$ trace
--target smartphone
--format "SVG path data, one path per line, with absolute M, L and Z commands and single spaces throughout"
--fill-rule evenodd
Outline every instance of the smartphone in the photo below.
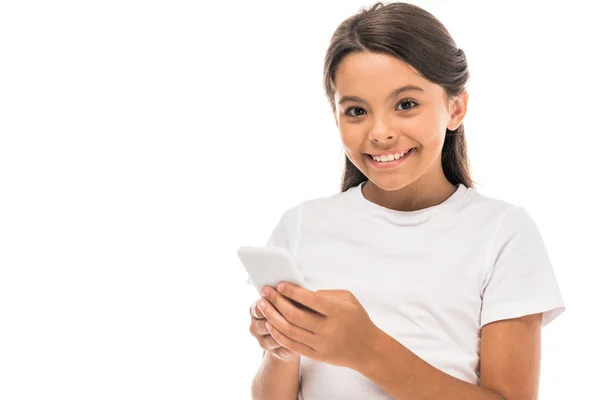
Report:
M 257 247 L 243 246 L 238 249 L 237 254 L 241 262 L 249 275 L 249 279 L 248 283 L 253 286 L 262 297 L 260 292 L 264 286 L 270 286 L 274 289 L 281 282 L 288 282 L 301 287 L 306 288 L 306 282 L 290 252 L 286 248 L 271 246 L 263 246 Z M 288 298 L 293 304 L 300 308 L 310 310 L 310 309 L 295 301 Z

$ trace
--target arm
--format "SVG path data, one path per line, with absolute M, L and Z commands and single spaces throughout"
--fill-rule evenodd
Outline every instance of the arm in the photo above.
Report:
M 252 383 L 252 400 L 296 400 L 298 396 L 299 386 L 300 356 L 296 361 L 283 361 L 269 353 L 264 352 L 262 363 Z
M 368 356 L 368 362 L 354 369 L 363 374 L 396 399 L 432 400 L 436 399 L 455 400 L 537 400 L 541 352 L 541 313 L 500 321 L 488 324 L 482 328 L 480 365 L 481 369 L 480 386 L 463 381 L 445 373 L 429 364 L 384 332 L 380 331 L 378 340 Z

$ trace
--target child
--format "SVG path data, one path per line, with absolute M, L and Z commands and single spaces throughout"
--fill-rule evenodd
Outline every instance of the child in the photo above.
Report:
M 566 309 L 543 241 L 534 221 L 522 207 L 482 195 L 472 187 L 463 122 L 469 99 L 465 89 L 469 76 L 466 57 L 436 17 L 414 5 L 378 3 L 343 22 L 334 33 L 325 58 L 324 86 L 347 155 L 340 194 L 304 201 L 284 213 L 267 244 L 290 249 L 311 289 L 287 284 L 282 291 L 272 288 L 250 311 L 252 318 L 250 330 L 266 353 L 251 390 L 255 399 L 470 399 L 537 398 L 541 352 L 541 329 Z M 295 300 L 315 311 L 300 310 L 288 300 Z

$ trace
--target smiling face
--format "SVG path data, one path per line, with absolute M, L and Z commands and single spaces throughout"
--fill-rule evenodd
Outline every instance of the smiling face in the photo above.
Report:
M 360 52 L 346 55 L 335 72 L 335 117 L 347 157 L 368 179 L 381 189 L 388 191 L 397 190 L 416 182 L 425 186 L 448 185 L 441 166 L 441 153 L 447 128 L 451 130 L 457 129 L 464 118 L 468 96 L 466 91 L 453 100 L 447 98 L 444 88 L 423 78 L 411 66 L 399 59 L 390 55 L 367 52 Z

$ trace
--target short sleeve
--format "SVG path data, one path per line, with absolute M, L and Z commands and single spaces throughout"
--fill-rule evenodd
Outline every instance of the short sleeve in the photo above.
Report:
M 299 237 L 299 216 L 300 206 L 297 206 L 286 211 L 281 217 L 279 221 L 272 231 L 270 236 L 267 241 L 266 246 L 270 246 L 283 247 L 289 250 L 294 255 Z
M 299 239 L 300 218 L 301 204 L 286 211 L 280 218 L 278 222 L 272 231 L 265 245 L 266 246 L 284 247 L 290 251 L 293 256 L 296 250 Z M 250 285 L 253 286 L 249 276 L 246 282 Z
M 490 248 L 491 253 L 492 267 L 484 282 L 482 290 L 481 327 L 488 323 L 499 320 L 514 318 L 537 313 L 543 313 L 542 320 L 542 327 L 548 324 L 565 311 L 565 307 L 555 274 L 548 253 L 537 225 L 523 207 L 517 206 L 508 212 L 500 226 Z

